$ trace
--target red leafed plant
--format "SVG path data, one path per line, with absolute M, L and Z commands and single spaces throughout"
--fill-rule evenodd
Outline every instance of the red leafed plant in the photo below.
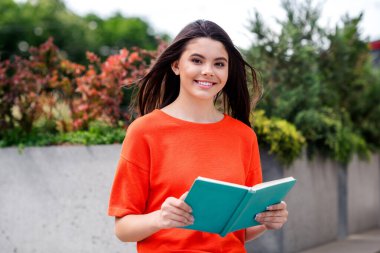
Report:
M 40 98 L 47 96 L 52 93 L 51 84 L 51 78 L 58 68 L 59 59 L 58 50 L 54 44 L 52 38 L 47 41 L 38 48 L 31 48 L 29 59 L 24 59 L 16 56 L 13 59 L 0 62 L 0 99 L 1 103 L 0 116 L 0 121 L 2 129 L 6 130 L 17 126 L 26 132 L 31 131 L 33 124 L 43 113 L 43 105 Z
M 110 56 L 103 63 L 95 53 L 87 52 L 88 66 L 77 64 L 65 59 L 51 38 L 38 47 L 30 49 L 30 59 L 24 59 L 20 57 L 15 57 L 10 60 L 0 61 L 0 129 L 5 130 L 19 128 L 26 133 L 30 132 L 35 125 L 48 122 L 53 129 L 60 131 L 67 131 L 87 129 L 91 121 L 103 121 L 111 125 L 116 126 L 120 120 L 128 119 L 128 114 L 120 109 L 123 97 L 123 86 L 129 86 L 144 74 L 149 64 L 156 56 L 158 52 L 151 52 L 136 48 L 131 52 L 125 49 L 120 50 L 119 54 Z
M 84 74 L 76 79 L 76 92 L 81 96 L 74 100 L 73 112 L 74 116 L 74 125 L 76 129 L 84 128 L 88 127 L 88 123 L 94 120 L 101 120 L 115 126 L 120 119 L 128 119 L 128 113 L 122 112 L 120 106 L 123 98 L 122 87 L 129 86 L 139 78 L 143 76 L 147 68 L 147 57 L 153 57 L 153 54 L 140 49 L 136 49 L 131 53 L 126 49 L 122 49 L 119 54 L 108 57 L 105 62 L 101 63 L 100 59 L 93 53 L 87 52 L 87 58 L 90 62 L 89 66 Z

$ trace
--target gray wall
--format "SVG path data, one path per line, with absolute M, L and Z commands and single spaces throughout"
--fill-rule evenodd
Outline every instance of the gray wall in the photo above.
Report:
M 297 185 L 286 201 L 289 206 L 289 211 L 290 217 L 284 231 L 284 246 L 285 252 L 295 252 L 337 239 L 338 210 L 337 173 L 336 164 L 329 160 L 325 160 L 317 157 L 312 161 L 308 161 L 304 158 L 299 160 L 292 166 L 288 169 L 284 171 L 285 176 L 292 176 L 297 178 Z
M 61 147 L 26 148 L 21 155 L 17 149 L 11 148 L 0 149 L 0 243 L 1 247 L 0 251 L 5 253 L 16 252 L 28 253 L 35 252 L 41 253 L 96 252 L 129 252 L 125 250 L 134 246 L 124 246 L 113 236 L 113 226 L 114 220 L 106 215 L 107 211 L 108 197 L 120 149 L 120 145 L 103 146 L 85 147 L 81 146 Z
M 295 163 L 288 168 L 284 168 L 276 162 L 274 156 L 268 156 L 266 152 L 261 152 L 262 164 L 264 180 L 269 180 L 282 177 L 291 176 L 297 178 L 297 183 L 285 200 L 288 206 L 289 214 L 289 218 L 282 231 L 282 234 L 276 231 L 270 231 L 260 238 L 248 244 L 247 248 L 255 252 L 296 252 L 328 242 L 332 241 L 337 239 L 338 231 L 338 204 L 337 165 L 329 160 L 325 160 L 319 157 L 309 161 L 304 157 L 295 161 Z M 276 248 L 268 242 L 275 241 Z
M 109 193 L 121 145 L 89 146 L 88 147 L 78 146 L 60 147 L 26 148 L 21 155 L 16 148 L 0 149 L 0 252 L 36 252 L 40 253 L 61 252 L 135 252 L 135 244 L 123 244 L 116 239 L 113 233 L 113 218 L 106 216 Z M 318 157 L 309 162 L 304 156 L 296 161 L 293 165 L 285 169 L 280 166 L 273 157 L 262 151 L 262 164 L 265 181 L 291 175 L 298 179 L 297 183 L 286 200 L 290 214 L 288 222 L 281 231 L 268 231 L 263 237 L 247 244 L 247 252 L 297 252 L 338 239 L 341 234 L 348 234 L 365 230 L 380 225 L 380 162 L 379 155 L 374 155 L 370 161 L 364 162 L 355 158 L 345 170 L 341 165 Z
M 347 180 L 348 188 L 347 186 L 348 194 L 347 202 L 348 220 L 348 233 L 354 233 L 363 231 L 380 225 L 379 221 L 380 213 L 380 169 L 379 156 L 374 154 L 368 162 L 364 162 L 355 157 L 348 167 L 347 171 L 348 175 Z
M 266 180 L 289 176 L 297 178 L 297 183 L 286 199 L 289 212 L 289 218 L 282 231 L 270 231 L 260 238 L 247 244 L 247 251 L 271 253 L 284 252 L 288 253 L 297 252 L 339 239 L 347 235 L 380 226 L 379 218 L 380 214 L 380 163 L 379 155 L 373 155 L 369 161 L 360 161 L 356 156 L 348 166 L 346 166 L 319 157 L 309 160 L 304 155 L 288 168 L 284 168 L 276 162 L 274 157 L 270 156 L 265 152 L 261 152 L 262 163 L 264 178 Z

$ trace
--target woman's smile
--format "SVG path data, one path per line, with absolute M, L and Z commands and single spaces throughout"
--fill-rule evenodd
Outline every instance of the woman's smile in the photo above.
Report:
M 204 89 L 208 89 L 212 87 L 214 84 L 215 86 L 215 83 L 207 81 L 205 81 L 195 80 L 195 84 L 200 87 Z

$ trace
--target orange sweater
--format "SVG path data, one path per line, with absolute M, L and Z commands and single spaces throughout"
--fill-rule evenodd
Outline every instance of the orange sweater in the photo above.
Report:
M 175 118 L 157 109 L 150 113 L 137 119 L 129 126 L 122 147 L 121 155 L 112 188 L 108 212 L 110 216 L 122 217 L 129 214 L 145 214 L 158 210 L 166 198 L 172 196 L 178 198 L 189 189 L 195 178 L 201 176 L 251 186 L 262 182 L 259 152 L 256 136 L 251 128 L 227 115 L 221 121 L 214 123 L 193 123 Z M 225 253 L 244 252 L 245 231 L 241 230 L 231 233 L 224 237 L 214 234 L 178 228 L 162 230 L 137 243 L 138 252 L 221 252 Z

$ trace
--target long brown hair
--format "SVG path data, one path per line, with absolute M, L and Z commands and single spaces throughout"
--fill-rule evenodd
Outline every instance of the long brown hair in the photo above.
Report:
M 219 26 L 213 22 L 205 20 L 197 20 L 184 27 L 169 46 L 163 51 L 147 74 L 139 81 L 138 103 L 140 115 L 144 115 L 158 108 L 162 108 L 170 104 L 178 97 L 180 88 L 180 81 L 179 76 L 175 75 L 171 68 L 171 64 L 175 61 L 179 59 L 189 41 L 193 39 L 203 37 L 212 39 L 220 42 L 224 45 L 229 57 L 229 70 L 227 82 L 222 91 L 215 97 L 214 102 L 216 102 L 219 96 L 223 95 L 222 97 L 224 112 L 250 126 L 249 117 L 250 111 L 256 104 L 261 95 L 261 86 L 258 84 L 255 70 L 243 58 L 226 32 Z M 253 89 L 252 100 L 251 104 L 247 83 L 246 67 L 251 72 Z

